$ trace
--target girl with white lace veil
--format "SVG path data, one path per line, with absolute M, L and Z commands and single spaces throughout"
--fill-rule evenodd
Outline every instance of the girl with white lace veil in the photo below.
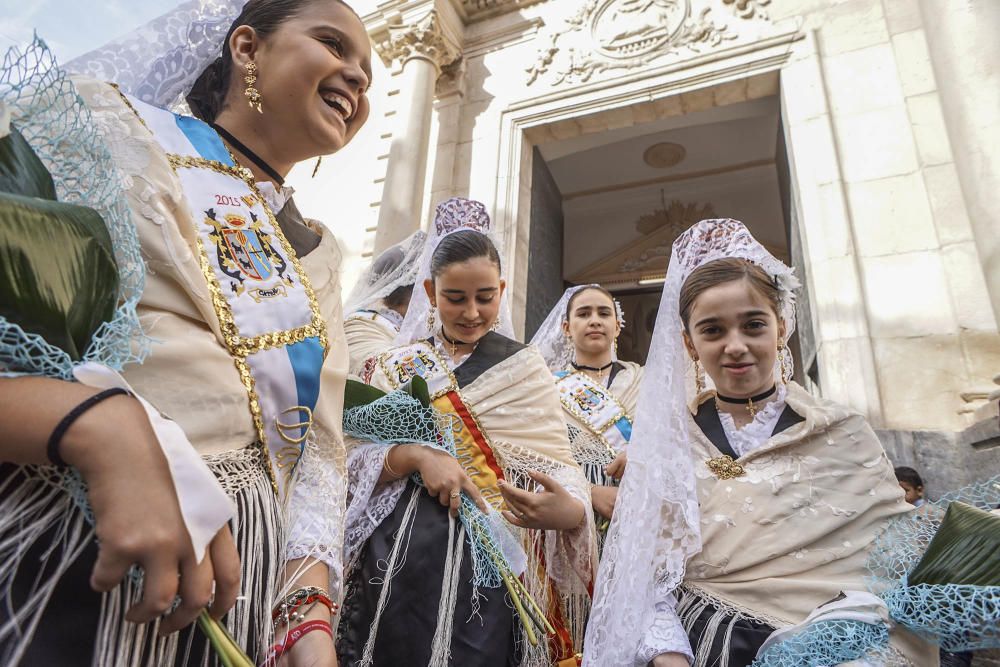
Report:
M 587 636 L 585 665 L 722 665 L 772 664 L 760 649 L 774 630 L 794 628 L 824 604 L 837 599 L 835 612 L 824 607 L 822 619 L 852 623 L 849 641 L 822 648 L 845 658 L 813 664 L 834 664 L 862 657 L 871 646 L 858 642 L 864 628 L 887 629 L 885 606 L 865 591 L 865 557 L 871 543 L 892 518 L 908 510 L 880 444 L 861 415 L 811 395 L 791 379 L 791 357 L 786 343 L 794 328 L 794 289 L 798 286 L 791 270 L 766 251 L 738 221 L 704 220 L 681 235 L 674 243 L 624 475 L 600 569 Z M 892 630 L 888 663 L 934 665 L 936 656 L 911 635 Z M 689 397 L 685 377 L 691 359 L 695 361 L 698 388 Z M 705 388 L 705 373 L 715 388 Z
M 140 364 L 77 364 L 58 377 L 0 377 L 0 461 L 23 465 L 0 483 L 0 577 L 5 599 L 0 616 L 0 663 L 50 665 L 210 665 L 218 660 L 191 622 L 214 597 L 211 610 L 255 663 L 280 653 L 281 664 L 335 664 L 332 630 L 342 585 L 342 547 L 346 489 L 341 415 L 348 354 L 344 343 L 336 241 L 326 229 L 299 216 L 282 181 L 294 163 L 343 148 L 367 120 L 371 49 L 366 30 L 354 11 L 338 0 L 201 0 L 185 4 L 123 41 L 74 62 L 74 70 L 112 74 L 121 87 L 60 71 L 41 42 L 6 59 L 0 92 L 17 126 L 56 179 L 57 189 L 90 206 L 89 192 L 111 187 L 121 195 L 112 209 L 134 236 L 147 272 L 134 309 L 151 346 Z M 88 398 L 111 386 L 132 391 L 95 404 Z M 185 94 L 199 118 L 171 113 Z M 193 455 L 205 474 L 174 464 L 184 454 Z M 40 374 L 5 362 L 0 372 Z
M 555 376 L 574 458 L 583 468 L 591 485 L 593 509 L 597 513 L 598 541 L 602 542 L 617 496 L 617 482 L 624 459 L 615 460 L 628 443 L 644 368 L 636 363 L 616 359 L 617 339 L 625 324 L 620 305 L 612 294 L 596 283 L 568 288 L 553 308 L 530 342 L 539 349 Z
M 454 452 L 441 451 L 436 444 L 358 443 L 348 455 L 351 484 L 346 545 L 350 574 L 337 652 L 343 665 L 465 665 L 492 666 L 574 664 L 582 631 L 579 616 L 595 566 L 588 484 L 572 458 L 551 376 L 538 352 L 501 332 L 511 328 L 499 253 L 488 235 L 490 219 L 481 203 L 455 197 L 439 205 L 421 263 L 413 298 L 395 347 L 367 363 L 366 380 L 384 391 L 399 389 L 419 374 L 428 386 L 432 406 L 441 414 Z M 455 520 L 464 496 L 475 501 L 486 514 L 508 567 L 533 600 L 529 611 L 517 614 L 502 581 L 486 581 L 481 536 L 466 532 L 467 521 Z M 533 617 L 543 631 L 520 622 Z
M 350 372 L 354 375 L 360 375 L 365 361 L 391 347 L 407 312 L 427 235 L 419 229 L 399 243 L 382 252 L 360 276 L 353 290 L 346 300 L 344 310 L 346 317 L 344 325 L 350 358 Z

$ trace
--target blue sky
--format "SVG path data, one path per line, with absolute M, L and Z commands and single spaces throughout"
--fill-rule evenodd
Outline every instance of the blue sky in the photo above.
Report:
M 23 43 L 31 39 L 33 28 L 47 42 L 59 61 L 65 62 L 128 32 L 180 4 L 180 0 L 0 0 L 0 46 L 3 50 L 15 43 Z

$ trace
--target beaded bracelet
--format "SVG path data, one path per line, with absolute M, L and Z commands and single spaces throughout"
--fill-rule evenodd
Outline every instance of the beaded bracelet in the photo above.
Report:
M 297 589 L 285 597 L 283 601 L 275 607 L 272 613 L 272 621 L 277 625 L 288 625 L 294 621 L 301 621 L 317 603 L 324 605 L 329 611 L 331 616 L 337 613 L 339 607 L 324 589 L 314 586 L 308 586 Z
M 51 434 L 47 444 L 47 455 L 50 462 L 54 465 L 60 467 L 68 467 L 61 455 L 59 449 L 62 439 L 72 424 L 86 412 L 101 402 L 116 395 L 133 395 L 127 389 L 115 387 L 100 392 L 91 396 L 76 406 L 60 421 Z
M 330 623 L 323 620 L 314 620 L 302 624 L 288 631 L 283 640 L 278 642 L 270 648 L 264 662 L 265 667 L 273 667 L 284 654 L 290 651 L 297 642 L 310 632 L 321 630 L 333 638 L 333 631 Z

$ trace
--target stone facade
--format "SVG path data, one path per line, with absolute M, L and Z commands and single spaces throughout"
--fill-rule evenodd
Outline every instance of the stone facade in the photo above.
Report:
M 987 400 L 1000 367 L 1000 215 L 986 206 L 986 195 L 1000 191 L 1000 158 L 989 148 L 1000 144 L 1000 48 L 990 27 L 1000 25 L 1000 2 L 968 0 L 958 12 L 948 0 L 385 0 L 359 7 L 389 74 L 386 116 L 372 116 L 386 147 L 353 168 L 369 169 L 375 188 L 365 256 L 428 223 L 435 203 L 455 194 L 485 202 L 503 234 L 516 325 L 524 327 L 533 257 L 541 255 L 533 213 L 539 207 L 535 163 L 546 146 L 582 144 L 609 133 L 639 137 L 645 127 L 665 127 L 692 114 L 717 113 L 772 101 L 781 122 L 777 170 L 788 241 L 781 241 L 804 281 L 803 348 L 820 393 L 864 412 L 898 460 L 935 468 L 947 460 L 957 471 L 938 480 L 943 489 L 985 471 L 1000 472 L 996 435 L 982 435 L 997 422 L 997 404 Z

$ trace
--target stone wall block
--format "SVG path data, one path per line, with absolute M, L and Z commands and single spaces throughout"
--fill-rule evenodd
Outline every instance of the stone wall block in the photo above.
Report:
M 920 251 L 903 254 L 860 258 L 872 338 L 918 337 L 947 334 L 956 334 L 958 330 L 940 254 L 935 251 Z M 928 423 L 937 423 L 928 418 Z
M 921 94 L 937 90 L 924 30 L 920 29 L 897 34 L 892 37 L 892 44 L 904 95 L 909 96 Z
M 834 116 L 834 123 L 844 179 L 849 182 L 871 180 L 889 176 L 907 174 L 916 171 L 918 164 L 914 142 L 905 105 L 901 105 L 867 112 Z
M 973 240 L 973 234 L 954 162 L 923 168 L 922 173 L 936 228 L 939 241 L 942 245 L 964 242 Z
M 921 429 L 931 422 L 943 428 L 961 429 L 965 423 L 958 413 L 964 404 L 959 394 L 966 387 L 968 378 L 964 366 L 955 362 L 962 357 L 958 335 L 937 335 L 911 338 L 873 338 L 873 344 L 887 429 Z
M 832 6 L 821 16 L 822 22 L 819 26 L 819 37 L 821 53 L 825 56 L 835 55 L 890 41 L 884 17 L 881 0 L 850 0 Z
M 923 166 L 933 166 L 953 161 L 953 155 L 947 132 L 938 94 L 934 92 L 908 98 L 906 102 L 920 161 Z
M 832 114 L 858 113 L 903 104 L 903 93 L 892 48 L 887 43 L 872 46 L 823 59 L 823 68 Z
M 885 18 L 889 32 L 894 35 L 903 32 L 914 30 L 922 27 L 923 23 L 918 0 L 883 0 L 883 7 Z
M 997 327 L 975 243 L 971 241 L 948 245 L 941 250 L 941 256 L 958 325 L 964 329 L 979 331 L 996 332 Z M 994 372 L 1000 372 L 1000 355 L 999 355 L 993 368 Z M 994 346 L 1000 350 L 1000 338 L 996 338 Z M 983 369 L 985 378 L 987 369 Z
M 847 186 L 848 199 L 859 251 L 862 256 L 877 256 L 935 249 L 939 244 L 923 180 L 919 172 L 902 176 L 852 183 Z

